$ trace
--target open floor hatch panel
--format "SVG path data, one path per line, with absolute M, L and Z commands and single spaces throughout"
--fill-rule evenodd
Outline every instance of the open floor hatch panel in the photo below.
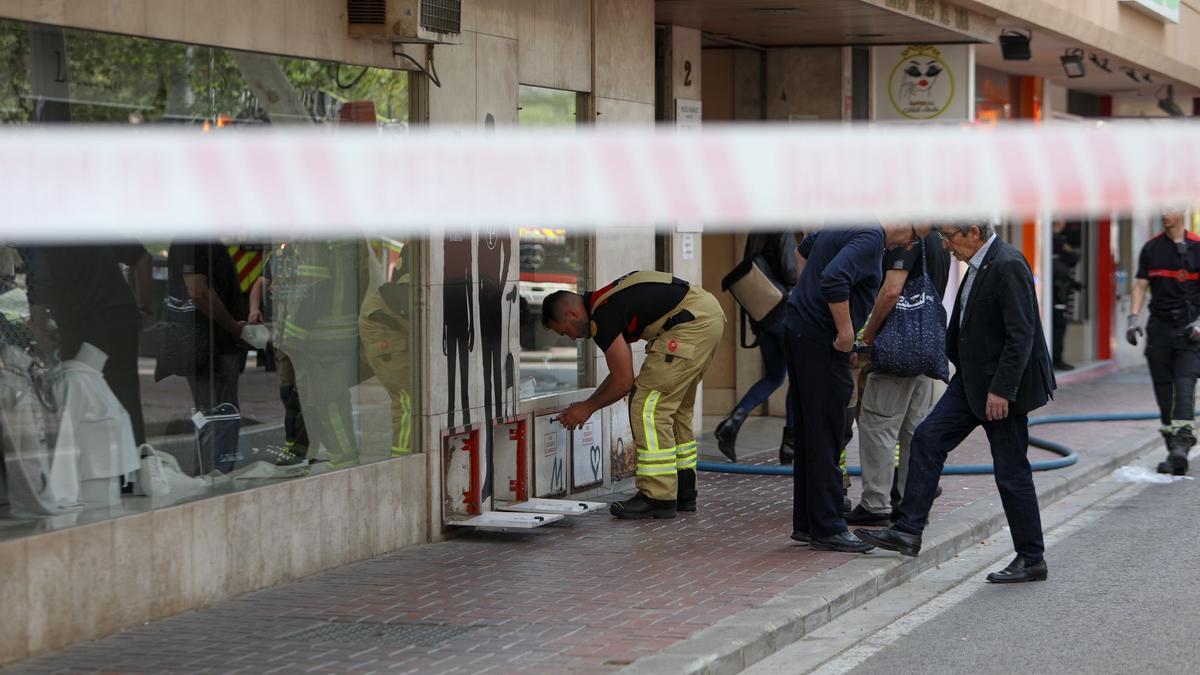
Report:
M 554 440 L 549 443 L 549 467 L 541 467 L 531 451 L 528 418 L 517 417 L 497 421 L 487 429 L 471 427 L 443 431 L 443 520 L 448 526 L 486 529 L 530 529 L 558 521 L 569 515 L 585 515 L 602 509 L 607 504 L 574 499 L 552 499 L 530 494 L 565 493 L 566 463 L 568 437 L 564 428 L 547 429 L 549 419 L 539 420 Z M 549 468 L 550 476 L 536 476 L 537 468 Z M 540 455 L 548 449 L 537 443 L 535 452 Z M 540 478 L 543 487 L 535 492 Z

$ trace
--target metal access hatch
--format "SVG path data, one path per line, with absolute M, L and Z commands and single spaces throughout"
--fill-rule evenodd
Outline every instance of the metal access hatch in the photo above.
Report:
M 502 530 L 519 529 L 533 529 L 563 519 L 565 515 L 557 514 L 518 513 L 497 511 L 490 511 L 465 520 L 451 520 L 446 524 L 457 527 L 470 527 L 480 529 L 498 529 Z
M 608 505 L 604 503 L 563 499 L 547 499 L 536 498 L 497 507 L 504 511 L 526 513 L 573 515 L 583 515 L 599 511 Z
M 493 421 L 486 444 L 479 428 L 474 426 L 443 430 L 443 519 L 447 526 L 500 530 L 528 530 L 562 520 L 566 516 L 586 515 L 604 509 L 608 504 L 574 499 L 530 498 L 531 455 L 527 431 L 528 419 L 520 416 Z M 565 429 L 550 432 L 549 457 L 552 461 L 553 484 L 565 493 L 567 481 L 567 437 Z M 484 490 L 486 478 L 490 473 L 492 490 Z M 489 462 L 494 470 L 487 471 Z M 540 448 L 542 454 L 546 454 L 546 448 Z M 490 452 L 484 449 L 490 444 Z

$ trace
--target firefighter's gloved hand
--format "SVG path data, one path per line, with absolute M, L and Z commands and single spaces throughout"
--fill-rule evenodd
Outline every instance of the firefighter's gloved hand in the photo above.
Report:
M 1126 339 L 1130 345 L 1137 346 L 1139 336 L 1144 336 L 1144 332 L 1138 324 L 1138 317 L 1134 314 L 1129 314 L 1127 320 L 1127 324 Z
M 1185 336 L 1188 342 L 1194 344 L 1200 343 L 1200 321 L 1198 321 L 1188 325 L 1185 329 Z

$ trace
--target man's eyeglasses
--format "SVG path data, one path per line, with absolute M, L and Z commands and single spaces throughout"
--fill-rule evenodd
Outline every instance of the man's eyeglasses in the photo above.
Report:
M 953 239 L 956 235 L 962 234 L 961 230 L 951 230 L 950 234 L 946 234 L 940 230 L 937 233 L 940 240 L 945 241 L 949 241 Z

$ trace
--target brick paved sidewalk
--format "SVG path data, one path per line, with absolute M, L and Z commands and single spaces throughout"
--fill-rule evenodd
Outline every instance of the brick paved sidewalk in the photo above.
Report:
M 89 671 L 160 672 L 419 672 L 423 673 L 608 672 L 653 653 L 857 557 L 813 550 L 790 543 L 791 487 L 789 478 L 704 474 L 700 511 L 671 521 L 625 522 L 598 515 L 574 519 L 527 534 L 470 533 L 448 542 L 409 549 L 158 622 L 17 664 L 13 672 Z M 1151 411 L 1153 400 L 1145 371 L 1133 369 L 1061 389 L 1058 400 L 1037 414 Z M 1081 452 L 1111 455 L 1144 442 L 1154 432 L 1155 421 L 1038 427 L 1034 434 L 1072 445 Z M 945 494 L 935 505 L 934 521 L 960 507 L 996 495 L 991 476 L 953 476 L 943 479 Z M 951 463 L 987 462 L 989 456 L 979 433 L 951 456 Z M 1031 450 L 1031 459 L 1053 457 L 1049 453 Z M 777 429 L 762 432 L 777 440 Z

